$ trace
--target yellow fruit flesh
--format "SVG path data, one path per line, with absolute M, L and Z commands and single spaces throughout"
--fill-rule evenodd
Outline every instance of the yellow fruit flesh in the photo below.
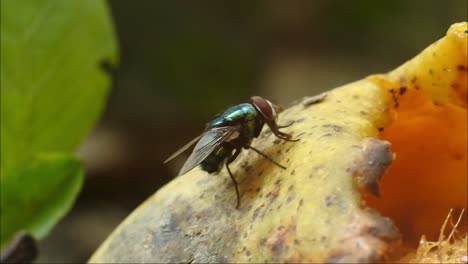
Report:
M 440 228 L 448 211 L 452 208 L 460 210 L 467 207 L 467 58 L 466 53 L 467 23 L 458 23 L 449 29 L 447 37 L 432 45 L 424 51 L 415 59 L 407 63 L 388 75 L 385 80 L 378 78 L 374 80 L 393 97 L 393 104 L 389 109 L 390 121 L 378 137 L 392 143 L 391 150 L 397 155 L 381 182 L 381 198 L 367 197 L 367 203 L 378 210 L 382 215 L 391 217 L 402 233 L 404 242 L 409 246 L 416 247 L 422 235 L 433 241 L 437 240 Z M 466 211 L 465 217 L 458 229 L 466 233 Z

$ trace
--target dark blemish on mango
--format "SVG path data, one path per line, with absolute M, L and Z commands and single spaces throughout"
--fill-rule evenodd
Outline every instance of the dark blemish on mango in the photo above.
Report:
M 429 69 L 429 74 L 432 75 L 433 75 L 433 70 L 431 69 Z
M 260 176 L 258 177 L 262 176 L 263 172 L 264 171 L 261 171 L 257 173 L 257 176 Z
M 279 235 L 281 236 L 275 240 L 271 246 L 272 256 L 273 254 L 274 259 L 276 259 L 287 252 L 289 248 L 286 244 L 285 246 L 285 237 L 284 233 L 283 235 Z
M 305 134 L 306 134 L 306 132 L 302 132 L 298 134 L 297 137 L 299 137 Z
M 354 99 L 358 99 L 361 97 L 358 95 L 353 95 L 352 98 Z
M 290 173 L 291 177 L 293 175 L 295 175 L 295 169 L 293 169 Z
M 282 206 L 281 202 L 277 207 L 277 209 L 280 209 Z
M 251 252 L 247 250 L 245 254 L 247 255 L 245 256 L 250 256 L 251 254 Z
M 299 206 L 302 206 L 303 204 L 303 199 L 300 199 L 299 202 Z
M 325 197 L 325 206 L 328 207 L 332 206 L 335 202 L 336 198 L 333 196 L 329 196 L 331 195 Z
M 273 200 L 277 198 L 278 196 L 278 191 L 272 191 L 268 193 L 267 193 L 265 197 L 271 200 Z
M 294 199 L 294 195 L 290 195 L 287 197 L 287 201 L 285 202 L 289 203 Z
M 366 188 L 370 193 L 377 197 L 380 197 L 379 182 L 387 168 L 393 161 L 393 155 L 390 150 L 390 143 L 388 142 L 372 138 L 367 140 L 365 149 L 362 160 L 356 163 L 354 170 L 354 174 L 357 178 L 357 182 L 362 186 Z
M 296 245 L 300 245 L 300 241 L 298 239 L 294 239 L 294 244 Z
M 281 149 L 280 149 L 276 151 L 276 154 L 281 154 Z
M 349 256 L 344 254 L 337 254 L 332 256 L 331 256 L 326 259 L 325 263 L 330 264 L 347 263 L 349 262 Z M 363 259 L 363 261 L 361 262 L 356 262 L 359 263 L 367 263 L 369 262 Z
M 260 207 L 258 207 L 258 209 L 257 207 L 253 213 L 252 218 L 252 220 L 255 220 L 258 216 L 260 209 Z
M 288 153 L 290 150 L 290 148 L 287 148 L 285 151 L 285 153 Z
M 282 140 L 278 138 L 274 140 L 273 143 L 273 144 L 277 145 L 275 144 L 278 144 L 282 142 Z
M 259 187 L 258 186 L 255 190 L 255 192 L 258 192 L 256 193 L 260 192 L 261 188 Z
M 288 190 L 289 192 L 293 190 L 294 189 L 294 185 L 290 185 L 288 188 Z
M 398 92 L 400 96 L 404 94 L 405 92 L 406 94 L 407 88 L 408 87 L 403 86 L 399 88 L 399 92 Z
M 464 33 L 467 34 L 468 34 L 468 30 L 465 30 Z
M 361 110 L 359 113 L 361 114 L 359 115 L 366 116 L 367 116 L 367 112 Z
M 335 132 L 339 132 L 343 130 L 343 127 L 337 125 L 331 124 L 328 124 L 321 126 L 325 128 L 330 128 Z
M 384 131 L 384 128 L 383 127 L 379 127 L 378 130 L 380 132 Z
M 398 98 L 395 92 L 395 90 L 396 89 L 392 88 L 390 89 L 389 90 L 390 94 L 391 92 L 393 102 L 394 104 L 394 108 L 398 108 L 399 107 Z
M 460 71 L 467 71 L 467 67 L 464 65 L 457 65 L 457 69 Z
M 305 118 L 301 118 L 299 119 L 298 119 L 294 122 L 296 123 L 300 123 L 306 120 Z
M 332 133 L 328 133 L 326 134 L 325 134 L 321 137 L 329 137 L 333 135 Z
M 287 157 L 286 163 L 289 163 L 290 159 L 288 158 Z
M 277 198 L 277 197 L 279 193 L 280 186 L 281 180 L 277 180 L 275 183 L 274 189 L 268 193 L 267 193 L 265 197 L 270 199 L 271 201 Z
M 243 238 L 247 238 L 248 235 L 246 231 L 243 235 Z M 247 249 L 245 247 L 244 246 L 243 250 Z
M 327 237 L 325 236 L 321 236 L 320 240 L 322 243 L 326 241 L 327 239 Z
M 265 245 L 265 244 L 267 240 L 266 238 L 262 238 L 261 240 L 260 238 L 259 245 L 261 246 Z

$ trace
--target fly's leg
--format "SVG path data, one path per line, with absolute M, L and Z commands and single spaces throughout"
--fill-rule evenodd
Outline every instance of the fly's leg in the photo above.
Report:
M 269 157 L 268 156 L 257 149 L 251 146 L 247 145 L 246 147 L 245 145 L 245 148 L 254 150 L 254 151 L 268 160 L 278 166 L 282 168 L 282 169 L 286 169 L 286 167 L 278 163 Z
M 269 125 L 271 130 L 275 135 L 277 137 L 286 141 L 295 142 L 300 140 L 298 139 L 291 139 L 292 136 L 289 134 L 279 131 L 279 128 L 285 128 L 290 126 L 295 122 L 293 121 L 290 122 L 284 125 L 279 125 L 279 126 L 274 123 L 270 123 Z
M 237 199 L 236 209 L 238 209 L 240 205 L 240 197 L 238 188 L 238 184 L 236 180 L 229 167 L 230 162 L 231 163 L 237 158 L 241 151 L 241 148 L 236 148 L 234 153 L 233 155 L 229 154 L 228 158 L 225 164 L 228 171 L 230 177 L 234 185 L 236 193 Z
M 290 122 L 284 125 L 278 125 L 277 128 L 285 128 L 290 126 L 295 123 L 293 122 L 295 121 L 290 121 Z
M 279 138 L 283 140 L 291 142 L 296 142 L 300 140 L 298 139 L 291 139 L 292 136 L 289 134 L 282 132 L 278 130 L 277 131 L 273 131 L 274 134 Z

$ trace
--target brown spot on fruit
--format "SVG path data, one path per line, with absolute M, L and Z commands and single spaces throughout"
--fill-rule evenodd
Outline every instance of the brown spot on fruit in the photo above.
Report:
M 299 206 L 302 206 L 303 204 L 303 199 L 300 199 L 299 202 Z
M 343 127 L 341 126 L 336 125 L 332 124 L 327 124 L 322 126 L 325 128 L 332 128 L 330 129 L 334 132 L 339 132 L 343 130 Z
M 371 193 L 376 196 L 380 196 L 379 182 L 384 173 L 393 160 L 393 155 L 390 150 L 390 144 L 389 142 L 376 139 L 370 138 L 365 141 L 364 146 L 362 158 L 361 160 L 356 162 L 353 168 L 355 176 L 359 186 L 363 187 Z
M 336 197 L 332 195 L 328 195 L 330 196 L 326 196 L 325 199 L 325 206 L 328 207 L 332 206 L 335 203 Z
M 400 96 L 406 93 L 407 89 L 407 87 L 403 86 L 399 88 L 399 92 L 398 93 Z
M 260 210 L 260 206 L 259 208 L 256 208 L 253 213 L 252 218 L 252 220 L 256 220 L 256 219 L 258 216 Z
M 276 261 L 280 259 L 284 259 L 288 254 L 290 247 L 294 242 L 295 230 L 295 224 L 287 227 L 283 226 L 279 226 L 274 232 L 272 232 L 271 236 L 267 239 L 266 244 L 270 251 L 273 261 Z

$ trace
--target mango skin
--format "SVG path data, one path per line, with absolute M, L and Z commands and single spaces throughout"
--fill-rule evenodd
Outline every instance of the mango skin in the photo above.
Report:
M 293 125 L 283 130 L 301 140 L 297 142 L 284 142 L 275 138 L 266 128 L 252 144 L 286 167 L 284 171 L 251 151 L 244 151 L 233 164 L 231 168 L 239 183 L 241 202 L 240 210 L 235 210 L 236 198 L 232 184 L 225 169 L 215 176 L 206 173 L 197 168 L 185 175 L 175 179 L 159 190 L 139 207 L 115 230 L 90 259 L 90 263 L 107 262 L 323 262 L 338 263 L 379 261 L 398 245 L 400 236 L 392 221 L 366 206 L 375 202 L 374 207 L 380 206 L 379 199 L 392 199 L 379 186 L 379 181 L 393 176 L 386 169 L 399 158 L 398 153 L 392 153 L 392 143 L 379 139 L 388 128 L 397 123 L 395 97 L 390 88 L 401 81 L 401 76 L 409 77 L 424 65 L 424 60 L 429 52 L 450 48 L 446 41 L 459 41 L 451 35 L 466 31 L 466 22 L 456 29 L 413 59 L 391 73 L 370 76 L 362 80 L 331 90 L 323 100 L 314 104 L 298 102 L 280 114 L 279 124 L 295 121 Z M 438 91 L 451 86 L 439 86 L 434 91 L 426 87 L 424 77 L 419 77 L 421 88 L 425 96 L 444 103 L 463 107 L 463 87 L 446 91 Z M 380 194 L 382 198 L 372 198 Z

